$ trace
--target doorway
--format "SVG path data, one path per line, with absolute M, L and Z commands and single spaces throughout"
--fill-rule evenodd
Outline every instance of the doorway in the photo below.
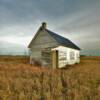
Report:
M 52 50 L 52 65 L 53 69 L 58 68 L 59 64 L 58 66 L 58 50 Z

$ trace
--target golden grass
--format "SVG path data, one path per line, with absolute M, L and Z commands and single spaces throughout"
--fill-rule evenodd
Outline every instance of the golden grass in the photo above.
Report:
M 13 57 L 5 56 L 1 56 L 0 59 L 0 100 L 100 100 L 100 57 L 82 57 L 81 59 L 81 63 L 79 64 L 73 65 L 65 69 L 58 69 L 54 70 L 46 68 L 40 68 L 35 66 L 31 66 L 28 62 L 29 62 L 29 58 L 27 57 L 17 57 L 19 56 Z

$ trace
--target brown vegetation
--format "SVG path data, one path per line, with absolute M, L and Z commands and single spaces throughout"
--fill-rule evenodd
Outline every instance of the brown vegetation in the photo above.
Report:
M 41 68 L 33 66 L 28 63 L 29 62 L 29 58 L 27 57 L 9 57 L 1 56 L 0 59 L 0 100 L 99 100 L 100 98 L 100 57 L 83 57 L 81 58 L 81 62 L 82 63 L 71 66 L 68 66 L 68 69 L 58 69 L 54 70 L 46 68 Z

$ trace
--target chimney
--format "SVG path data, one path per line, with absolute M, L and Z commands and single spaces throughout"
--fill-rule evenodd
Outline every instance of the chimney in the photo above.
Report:
M 46 29 L 46 25 L 47 26 L 45 21 L 44 23 L 43 21 L 42 25 L 42 29 Z

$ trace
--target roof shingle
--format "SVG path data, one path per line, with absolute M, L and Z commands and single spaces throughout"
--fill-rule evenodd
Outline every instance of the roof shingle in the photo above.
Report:
M 79 50 L 81 49 L 72 42 L 68 39 L 63 37 L 64 36 L 61 36 L 47 29 L 46 30 L 58 43 L 67 47 L 68 47 Z

